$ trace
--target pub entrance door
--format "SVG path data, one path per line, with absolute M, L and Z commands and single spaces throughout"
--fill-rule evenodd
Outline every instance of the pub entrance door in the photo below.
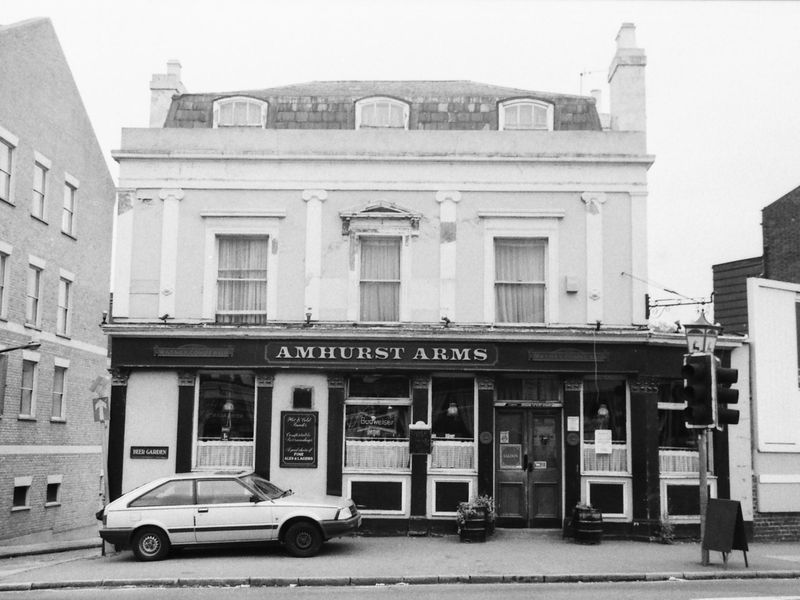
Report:
M 498 525 L 502 527 L 538 527 L 557 528 L 561 526 L 562 504 L 561 474 L 562 470 L 561 432 L 561 412 L 557 410 L 525 407 L 497 407 L 495 422 L 495 494 Z

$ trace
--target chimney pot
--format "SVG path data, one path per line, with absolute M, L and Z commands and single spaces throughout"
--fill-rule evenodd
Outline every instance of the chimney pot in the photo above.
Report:
M 621 26 L 616 39 L 618 49 L 636 48 L 636 28 L 634 23 L 623 23 Z

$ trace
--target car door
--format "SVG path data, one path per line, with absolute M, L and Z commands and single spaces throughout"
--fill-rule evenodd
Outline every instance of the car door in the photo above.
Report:
M 159 486 L 143 494 L 129 503 L 127 508 L 128 520 L 138 525 L 143 524 L 152 524 L 166 529 L 172 543 L 176 545 L 193 543 L 195 541 L 194 522 L 195 505 L 194 500 L 194 482 L 190 480 L 179 480 L 166 481 Z
M 195 518 L 195 538 L 198 543 L 209 543 L 264 541 L 276 538 L 277 525 L 273 520 L 272 502 L 268 500 L 252 501 L 254 493 L 239 480 L 233 478 L 199 479 L 196 483 L 197 500 Z

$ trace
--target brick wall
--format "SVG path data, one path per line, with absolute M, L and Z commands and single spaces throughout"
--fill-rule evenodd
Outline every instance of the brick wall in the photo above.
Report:
M 800 541 L 800 512 L 789 512 L 763 513 L 758 511 L 757 482 L 757 476 L 753 476 L 754 518 L 754 541 L 763 542 Z
M 765 270 L 765 278 L 789 282 L 800 283 L 800 232 L 800 186 L 766 207 L 762 211 L 762 227 L 764 248 Z

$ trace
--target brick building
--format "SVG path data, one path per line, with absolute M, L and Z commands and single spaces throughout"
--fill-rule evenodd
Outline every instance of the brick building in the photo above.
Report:
M 102 488 L 101 426 L 93 420 L 90 385 L 108 370 L 106 338 L 99 326 L 108 301 L 114 185 L 52 25 L 48 19 L 35 19 L 0 27 L 0 267 L 0 540 L 42 539 L 73 528 L 91 525 Z
M 595 98 L 496 86 L 466 81 L 377 81 L 313 82 L 270 89 L 190 94 L 182 87 L 178 62 L 152 79 L 151 128 L 125 129 L 115 158 L 121 164 L 113 316 L 105 329 L 111 338 L 113 379 L 109 468 L 112 497 L 155 476 L 174 472 L 250 468 L 297 492 L 352 496 L 362 508 L 367 527 L 411 531 L 451 527 L 458 502 L 479 493 L 495 496 L 501 526 L 561 527 L 581 500 L 602 508 L 606 530 L 629 536 L 653 536 L 663 518 L 694 527 L 698 521 L 698 448 L 682 424 L 682 405 L 673 398 L 686 341 L 682 335 L 649 331 L 645 318 L 647 168 L 644 51 L 636 45 L 634 25 L 624 24 L 609 71 L 610 115 L 599 114 Z M 749 521 L 749 452 L 747 424 L 715 436 L 710 489 L 719 496 L 741 498 Z M 296 412 L 316 425 L 304 438 L 290 429 Z M 726 362 L 741 343 L 727 337 L 717 344 Z M 147 448 L 159 448 L 158 459 L 148 457 Z M 417 434 L 431 442 L 411 446 Z
M 752 383 L 754 529 L 756 539 L 768 540 L 800 540 L 800 469 L 797 464 L 800 451 L 800 255 L 800 186 L 762 209 L 763 255 L 758 257 L 714 265 L 715 317 L 727 330 L 748 334 Z

